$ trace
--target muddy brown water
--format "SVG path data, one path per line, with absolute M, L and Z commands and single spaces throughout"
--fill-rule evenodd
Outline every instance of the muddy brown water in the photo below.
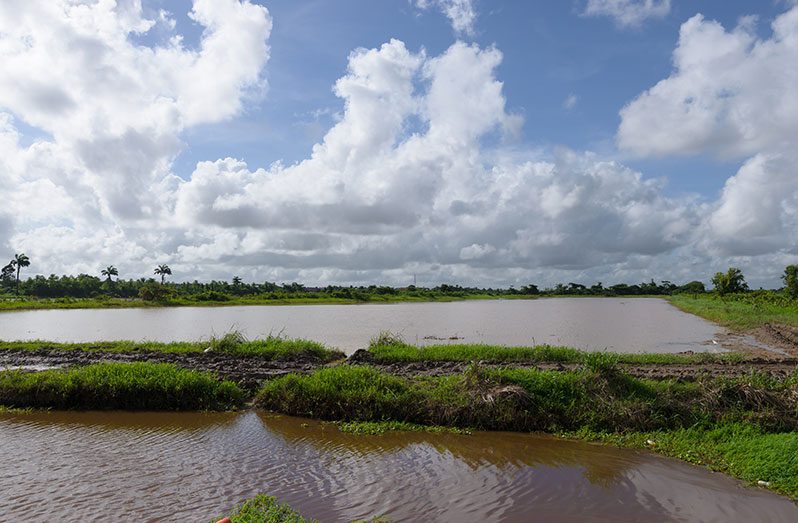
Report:
M 109 412 L 0 414 L 0 437 L 3 458 L 0 462 L 0 512 L 6 521 L 144 521 L 207 522 L 214 516 L 226 513 L 236 502 L 263 492 L 274 494 L 309 517 L 332 522 L 385 514 L 393 521 L 522 522 L 607 522 L 611 521 L 798 522 L 798 507 L 788 500 L 757 488 L 747 488 L 729 477 L 647 453 L 515 433 L 478 433 L 471 435 L 400 433 L 364 437 L 344 434 L 328 424 L 249 411 L 242 413 L 139 413 Z
M 0 339 L 86 342 L 111 340 L 158 341 L 198 340 L 225 333 L 232 328 L 239 329 L 250 337 L 278 334 L 315 340 L 351 353 L 366 346 L 372 337 L 385 330 L 401 334 L 409 343 L 484 343 L 508 345 L 552 344 L 569 346 L 587 350 L 608 350 L 620 352 L 648 352 L 719 351 L 723 346 L 712 343 L 724 332 L 719 326 L 692 315 L 681 312 L 664 300 L 656 298 L 549 298 L 536 300 L 486 300 L 440 303 L 413 303 L 342 305 L 195 307 L 103 310 L 50 310 L 0 312 Z

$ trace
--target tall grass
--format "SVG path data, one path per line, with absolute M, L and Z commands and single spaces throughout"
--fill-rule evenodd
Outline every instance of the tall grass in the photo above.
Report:
M 139 363 L 103 363 L 67 370 L 53 370 L 31 373 L 13 370 L 0 372 L 0 406 L 65 409 L 128 410 L 226 410 L 242 406 L 246 398 L 245 394 L 235 383 L 228 381 L 219 381 L 209 373 L 185 370 L 169 364 Z

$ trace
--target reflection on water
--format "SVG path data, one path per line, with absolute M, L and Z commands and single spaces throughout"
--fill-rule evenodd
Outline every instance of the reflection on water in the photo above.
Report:
M 797 521 L 798 509 L 793 503 L 760 490 L 745 489 L 728 477 L 648 454 L 530 435 L 507 433 L 480 433 L 473 435 L 398 433 L 369 437 L 342 434 L 333 425 L 254 412 L 209 414 L 183 413 L 56 413 L 0 414 L 0 436 L 4 458 L 0 467 L 0 511 L 7 520 L 43 521 L 64 520 L 97 521 L 207 521 L 211 516 L 221 514 L 237 502 L 261 492 L 272 493 L 309 516 L 326 521 L 343 521 L 387 513 L 395 521 L 576 521 Z
M 457 343 L 486 343 L 512 345 L 553 344 L 592 350 L 609 350 L 623 352 L 668 352 L 717 350 L 719 346 L 711 343 L 720 333 L 719 327 L 702 319 L 679 311 L 664 300 L 653 298 L 552 298 L 535 300 L 493 300 L 444 303 L 419 303 L 335 305 L 222 307 L 187 307 L 154 309 L 13 311 L 0 313 L 0 334 L 6 340 L 39 339 L 82 342 L 117 339 L 168 341 L 201 339 L 236 328 L 253 337 L 279 333 L 316 340 L 350 353 L 367 345 L 371 337 L 384 330 L 400 333 L 411 343 L 442 343 L 455 336 Z

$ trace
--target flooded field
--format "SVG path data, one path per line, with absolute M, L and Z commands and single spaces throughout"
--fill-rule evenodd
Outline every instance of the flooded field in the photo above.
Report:
M 87 342 L 101 340 L 169 341 L 201 339 L 236 328 L 251 337 L 279 334 L 316 340 L 350 353 L 366 346 L 372 337 L 385 330 L 401 334 L 409 343 L 484 343 L 510 345 L 552 344 L 569 346 L 587 350 L 608 350 L 620 352 L 667 352 L 720 350 L 721 346 L 711 342 L 723 331 L 716 325 L 680 311 L 661 298 L 552 298 L 535 300 L 494 300 L 441 303 L 418 303 L 339 305 L 220 307 L 197 307 L 103 310 L 45 310 L 0 312 L 0 340 L 43 339 L 53 341 Z
M 413 521 L 423 514 L 426 521 L 529 521 L 530 515 L 549 522 L 620 521 L 786 522 L 798 520 L 798 506 L 760 489 L 745 488 L 731 478 L 650 454 L 532 435 L 505 433 L 478 433 L 471 435 L 400 433 L 366 437 L 342 434 L 333 426 L 300 419 L 254 413 L 54 413 L 0 414 L 0 435 L 4 458 L 0 464 L 0 511 L 7 520 L 42 521 L 206 521 L 229 510 L 236 502 L 262 492 L 274 494 L 306 515 L 326 521 L 343 521 L 387 513 L 395 521 Z

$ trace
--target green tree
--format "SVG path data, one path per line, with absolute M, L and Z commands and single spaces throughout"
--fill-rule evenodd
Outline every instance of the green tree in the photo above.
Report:
M 741 292 L 748 290 L 748 286 L 740 269 L 731 266 L 726 273 L 717 272 L 711 281 L 714 286 L 716 291 L 720 296 L 724 296 L 725 294 Z
M 242 284 L 242 280 L 240 277 L 236 276 L 235 275 L 232 279 L 232 283 L 234 286 L 238 286 Z
M 112 283 L 112 276 L 117 276 L 118 278 L 118 270 L 115 266 L 111 265 L 101 271 L 101 275 L 106 277 L 106 280 L 109 284 Z
M 161 277 L 161 283 L 163 286 L 164 282 L 164 279 L 166 275 L 172 275 L 172 272 L 169 266 L 165 264 L 164 264 L 157 266 L 155 270 L 154 269 L 154 274 L 162 276 Z
M 14 280 L 15 268 L 15 264 L 13 260 L 9 263 L 0 270 L 0 284 L 5 288 L 10 288 L 13 284 Z
M 16 268 L 16 293 L 18 296 L 19 292 L 20 272 L 21 268 L 30 266 L 30 261 L 28 257 L 23 253 L 16 254 L 12 262 Z
M 784 275 L 781 277 L 784 281 L 787 292 L 790 296 L 794 298 L 798 298 L 798 265 L 789 265 L 785 268 Z

